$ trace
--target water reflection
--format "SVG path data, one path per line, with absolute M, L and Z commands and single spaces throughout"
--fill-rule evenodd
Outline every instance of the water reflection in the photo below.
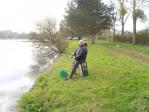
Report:
M 0 112 L 16 112 L 16 102 L 20 95 L 31 88 L 35 80 L 35 75 L 42 71 L 47 67 L 47 64 L 52 58 L 56 53 L 53 52 L 49 47 L 44 45 L 40 43 L 25 42 L 13 40 L 0 40 L 0 86 Z

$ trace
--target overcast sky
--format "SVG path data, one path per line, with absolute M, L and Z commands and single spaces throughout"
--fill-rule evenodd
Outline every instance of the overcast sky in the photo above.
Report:
M 10 30 L 18 32 L 29 32 L 35 29 L 35 23 L 42 20 L 47 17 L 52 17 L 56 19 L 58 24 L 62 18 L 65 12 L 64 8 L 65 8 L 68 1 L 69 0 L 0 0 L 0 30 Z M 132 28 L 131 21 L 133 20 L 129 19 L 126 25 L 126 29 L 129 30 L 133 29 Z M 139 29 L 140 29 L 147 26 L 148 24 L 149 23 L 141 24 L 139 22 Z M 108 0 L 104 0 L 102 1 L 106 1 Z
M 9 29 L 13 31 L 20 32 L 28 32 L 34 29 L 35 27 L 35 23 L 44 19 L 45 18 L 50 16 L 54 18 L 59 22 L 62 18 L 65 11 L 64 10 L 65 6 L 66 7 L 67 0 L 0 0 L 0 30 L 5 30 Z

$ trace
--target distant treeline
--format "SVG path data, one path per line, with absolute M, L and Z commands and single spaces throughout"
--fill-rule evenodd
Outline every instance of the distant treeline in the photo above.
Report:
M 26 35 L 28 34 L 22 33 L 13 32 L 9 30 L 4 30 L 6 31 L 0 31 L 0 39 L 24 39 L 28 36 Z

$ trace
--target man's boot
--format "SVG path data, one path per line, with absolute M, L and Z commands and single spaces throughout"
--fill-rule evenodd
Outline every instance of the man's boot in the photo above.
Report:
M 65 80 L 67 80 L 71 79 L 73 75 L 76 71 L 75 69 L 71 69 L 73 70 L 71 71 L 69 76 L 65 78 L 67 79 Z

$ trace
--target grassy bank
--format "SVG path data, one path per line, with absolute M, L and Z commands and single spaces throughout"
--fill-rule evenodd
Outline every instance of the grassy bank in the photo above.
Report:
M 94 45 L 88 43 L 88 51 L 89 51 L 87 60 L 88 64 L 89 76 L 84 78 L 79 78 L 66 81 L 60 78 L 58 74 L 61 69 L 66 69 L 68 72 L 72 66 L 70 57 L 66 54 L 60 55 L 58 59 L 54 63 L 51 68 L 50 73 L 46 72 L 38 77 L 35 85 L 31 91 L 24 94 L 18 102 L 18 108 L 20 112 L 149 112 L 149 91 L 148 87 L 149 83 L 149 50 L 148 46 L 140 46 L 127 44 L 107 42 L 103 41 L 99 41 Z M 75 41 L 70 43 L 67 52 L 72 52 L 76 47 L 78 43 Z

